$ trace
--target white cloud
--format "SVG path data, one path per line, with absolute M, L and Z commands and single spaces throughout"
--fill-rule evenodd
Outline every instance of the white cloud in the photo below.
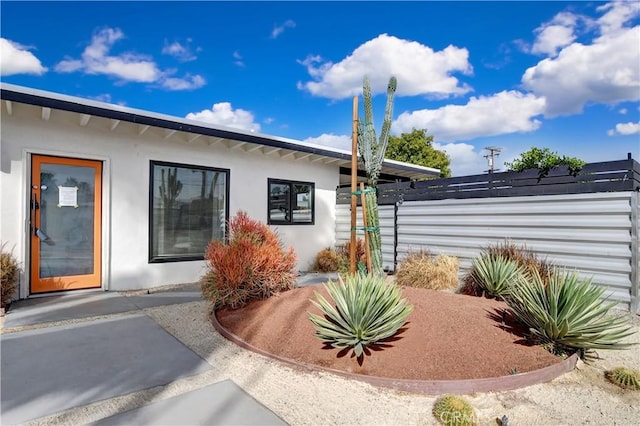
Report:
M 296 27 L 296 23 L 292 20 L 288 20 L 283 23 L 284 24 L 278 25 L 274 25 L 274 27 L 271 33 L 271 38 L 274 39 L 278 37 L 280 35 L 288 28 L 294 28 Z
M 187 114 L 186 118 L 188 119 L 200 121 L 232 128 L 256 132 L 260 132 L 260 125 L 254 121 L 254 115 L 249 111 L 238 109 L 234 110 L 229 102 L 221 102 L 213 105 L 211 109 L 206 109 L 199 112 Z
M 453 143 L 441 144 L 434 141 L 433 147 L 438 150 L 445 152 L 449 157 L 452 176 L 464 176 L 484 173 L 487 169 L 487 163 L 482 153 L 475 151 L 475 147 L 472 145 L 464 143 Z
M 205 85 L 206 81 L 202 76 L 198 75 L 192 75 L 188 74 L 184 78 L 166 77 L 161 80 L 161 85 L 165 88 L 171 90 L 191 90 L 199 88 Z
M 316 81 L 298 82 L 298 89 L 309 91 L 312 95 L 334 99 L 347 98 L 361 93 L 364 75 L 368 76 L 373 93 L 385 93 L 390 76 L 395 76 L 399 82 L 396 94 L 400 96 L 428 95 L 439 98 L 465 94 L 472 89 L 451 75 L 456 72 L 471 76 L 473 69 L 468 60 L 469 52 L 464 48 L 459 48 L 451 45 L 440 51 L 435 51 L 430 47 L 414 41 L 406 40 L 384 34 L 377 37 L 366 42 L 354 50 L 352 54 L 335 64 L 317 55 L 310 55 L 304 60 L 298 62 L 307 68 L 307 72 Z
M 409 133 L 414 129 L 428 129 L 429 133 L 433 135 L 436 141 L 443 141 L 468 140 L 480 137 L 492 136 L 520 132 L 530 132 L 538 129 L 541 123 L 535 117 L 540 115 L 544 110 L 546 101 L 531 94 L 525 94 L 515 91 L 504 91 L 490 96 L 471 97 L 466 105 L 449 105 L 433 110 L 428 109 L 402 113 L 392 124 L 392 130 L 397 133 Z
M 149 56 L 133 53 L 124 53 L 116 56 L 109 53 L 116 42 L 124 38 L 124 33 L 118 28 L 105 28 L 95 33 L 90 43 L 83 52 L 80 59 L 67 58 L 56 65 L 55 70 L 62 73 L 68 73 L 80 71 L 89 74 L 100 74 L 118 78 L 121 83 L 129 82 L 148 83 L 154 83 L 168 90 L 192 90 L 204 86 L 206 82 L 202 76 L 187 74 L 183 77 L 174 77 L 175 70 L 160 70 L 157 65 Z M 164 46 L 174 54 L 179 54 L 180 44 L 175 44 Z
M 317 137 L 313 137 L 303 140 L 304 143 L 326 146 L 346 150 L 351 152 L 352 146 L 352 137 L 345 135 L 323 134 Z
M 621 108 L 618 112 L 623 115 L 626 115 L 628 112 L 629 111 L 625 108 Z
M 460 176 L 483 173 L 487 167 L 486 162 L 481 153 L 476 152 L 474 146 L 466 143 L 453 143 L 441 144 L 434 142 L 433 147 L 438 150 L 446 152 L 451 161 L 450 166 L 453 176 Z M 352 137 L 347 135 L 323 134 L 322 135 L 305 139 L 303 143 L 325 146 L 345 150 L 350 152 L 352 148 Z
M 92 99 L 94 99 L 102 102 L 111 103 L 112 101 L 112 97 L 110 94 L 106 93 L 104 94 L 100 94 L 92 97 Z
M 623 30 L 625 24 L 640 15 L 640 3 L 636 1 L 618 1 L 614 2 L 611 2 L 598 7 L 596 10 L 600 12 L 606 12 L 597 21 L 601 34 L 609 34 Z
M 83 52 L 80 59 L 67 58 L 56 65 L 56 71 L 67 73 L 81 70 L 89 74 L 103 74 L 117 77 L 125 81 L 144 82 L 148 83 L 158 80 L 161 74 L 155 63 L 147 56 L 131 53 L 127 53 L 116 56 L 110 56 L 109 52 L 115 42 L 125 37 L 121 29 L 106 28 L 94 34 L 90 43 Z
M 610 104 L 614 104 L 625 101 L 636 101 L 640 99 L 640 50 L 637 45 L 640 38 L 640 26 L 630 27 L 622 26 L 633 18 L 640 16 L 640 3 L 618 2 L 602 6 L 598 10 L 608 12 L 596 22 L 601 35 L 593 40 L 591 44 L 585 44 L 574 42 L 560 50 L 557 57 L 544 59 L 534 66 L 526 70 L 522 78 L 523 86 L 538 96 L 547 98 L 547 109 L 544 114 L 550 117 L 580 113 L 585 105 L 590 102 Z
M 194 61 L 197 57 L 193 52 L 190 46 L 188 45 L 191 41 L 191 39 L 187 39 L 187 45 L 181 44 L 180 42 L 176 41 L 172 43 L 168 43 L 166 40 L 162 50 L 163 54 L 172 56 L 178 60 L 182 62 Z
M 631 122 L 625 123 L 617 123 L 615 129 L 608 130 L 607 134 L 610 136 L 619 135 L 627 135 L 640 134 L 640 122 L 635 123 Z
M 241 67 L 245 67 L 245 63 L 244 63 L 242 55 L 237 51 L 235 51 L 233 52 L 234 64 L 237 66 Z
M 535 30 L 537 37 L 530 51 L 536 54 L 545 54 L 551 56 L 555 56 L 558 52 L 558 50 L 572 43 L 576 38 L 574 31 L 577 19 L 574 14 L 563 12 L 556 15 L 552 21 L 544 24 Z
M 41 75 L 47 71 L 47 67 L 43 67 L 39 59 L 28 50 L 30 49 L 18 43 L 0 37 L 0 75 L 7 76 L 17 74 L 30 74 Z

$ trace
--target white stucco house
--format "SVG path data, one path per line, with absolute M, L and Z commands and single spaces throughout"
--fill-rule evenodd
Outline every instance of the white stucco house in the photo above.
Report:
M 79 289 L 130 290 L 197 281 L 204 271 L 204 249 L 209 240 L 225 238 L 225 222 L 240 209 L 275 228 L 285 245 L 294 247 L 298 258 L 298 270 L 307 271 L 318 251 L 335 244 L 336 188 L 349 180 L 351 157 L 349 152 L 287 139 L 226 128 L 186 119 L 2 83 L 1 87 L 0 204 L 0 240 L 14 250 L 23 268 L 19 286 L 19 298 Z M 437 175 L 439 170 L 385 160 L 382 179 L 413 179 Z

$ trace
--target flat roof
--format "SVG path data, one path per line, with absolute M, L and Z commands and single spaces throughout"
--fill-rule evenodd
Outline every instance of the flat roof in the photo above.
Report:
M 0 98 L 6 102 L 15 102 L 71 112 L 91 116 L 101 117 L 148 126 L 224 139 L 290 151 L 305 153 L 338 160 L 339 166 L 350 168 L 351 152 L 344 150 L 296 140 L 232 128 L 128 107 L 21 86 L 4 83 L 0 83 Z M 416 179 L 439 176 L 440 170 L 433 168 L 405 163 L 385 158 L 381 172 L 381 176 Z M 363 164 L 359 164 L 360 170 Z

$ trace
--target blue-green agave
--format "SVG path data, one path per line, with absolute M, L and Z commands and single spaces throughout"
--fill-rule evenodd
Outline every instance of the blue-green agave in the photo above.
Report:
M 325 286 L 328 293 L 333 300 L 335 305 L 326 300 L 319 292 L 315 292 L 316 300 L 311 300 L 314 305 L 321 310 L 325 317 L 308 312 L 308 316 L 316 330 L 316 336 L 323 341 L 337 348 L 351 347 L 358 358 L 363 355 L 365 347 L 379 341 L 394 336 L 405 323 L 407 317 L 413 309 L 402 296 L 400 289 L 393 283 L 386 282 L 385 278 L 375 275 L 356 274 L 347 276 L 346 281 L 335 282 L 329 281 Z
M 575 273 L 556 268 L 549 274 L 546 286 L 540 275 L 534 272 L 527 279 L 523 278 L 515 285 L 506 301 L 514 313 L 517 320 L 527 326 L 532 334 L 544 343 L 551 343 L 557 351 L 571 350 L 583 352 L 594 349 L 626 349 L 633 345 L 621 341 L 634 333 L 624 315 L 614 315 L 609 312 L 618 303 L 604 298 L 604 287 L 593 285 L 591 279 L 583 280 Z
M 525 268 L 519 265 L 514 261 L 499 255 L 493 255 L 484 253 L 474 260 L 472 266 L 472 273 L 476 282 L 487 294 L 493 297 L 505 297 L 510 293 L 513 286 L 525 273 Z

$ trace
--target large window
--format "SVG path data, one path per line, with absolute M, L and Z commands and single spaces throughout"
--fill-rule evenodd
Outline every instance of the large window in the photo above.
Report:
M 314 184 L 307 182 L 301 182 L 273 179 L 268 179 L 268 224 L 314 224 Z
M 212 240 L 223 240 L 225 236 L 228 211 L 229 170 L 152 161 L 150 168 L 150 237 L 149 256 L 150 262 L 159 262 L 193 260 L 200 260 L 204 258 L 206 246 Z

